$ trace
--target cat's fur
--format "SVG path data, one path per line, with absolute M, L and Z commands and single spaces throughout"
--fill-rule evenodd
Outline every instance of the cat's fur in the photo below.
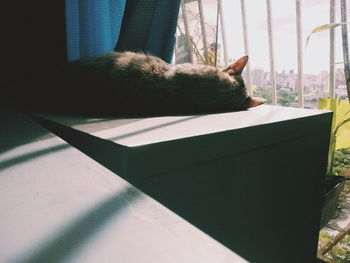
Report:
M 139 53 L 127 52 L 111 52 L 106 55 L 74 61 L 40 76 L 34 80 L 37 92 L 30 95 L 35 102 L 31 106 L 38 109 L 42 108 L 64 112 L 75 112 L 93 114 L 141 116 L 139 115 L 163 115 L 208 113 L 245 110 L 249 107 L 264 103 L 253 99 L 247 95 L 246 89 L 241 74 L 249 58 L 243 57 L 223 71 L 211 66 L 189 64 L 171 65 L 158 58 Z

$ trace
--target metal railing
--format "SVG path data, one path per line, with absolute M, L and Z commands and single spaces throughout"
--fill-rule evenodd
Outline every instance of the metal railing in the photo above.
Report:
M 297 67 L 296 90 L 298 94 L 298 103 L 299 107 L 304 107 L 304 47 L 305 43 L 303 39 L 302 0 L 295 0 L 296 26 L 297 41 L 296 44 Z M 266 8 L 267 34 L 269 50 L 270 79 L 272 96 L 272 104 L 276 105 L 278 101 L 277 94 L 276 80 L 275 59 L 273 11 L 271 0 L 266 0 Z M 202 32 L 202 43 L 204 51 L 204 58 L 205 62 L 209 62 L 208 45 L 208 37 L 205 30 L 206 26 L 203 8 L 203 0 L 182 0 L 182 15 L 185 26 L 186 33 L 189 37 L 188 28 L 188 24 L 185 5 L 191 2 L 198 2 L 199 15 Z M 335 87 L 335 35 L 334 28 L 330 28 L 330 42 L 329 75 L 329 98 L 336 98 Z M 224 24 L 225 20 L 223 12 L 222 0 L 217 0 L 217 14 L 216 35 L 220 25 L 221 31 L 223 48 L 224 64 L 228 66 L 228 56 L 225 27 Z M 247 18 L 245 0 L 240 0 L 242 23 L 242 28 L 245 54 L 249 56 L 249 38 L 247 26 L 248 23 Z M 246 85 L 248 88 L 248 93 L 252 94 L 252 75 L 250 63 L 247 64 L 246 71 Z M 330 15 L 329 22 L 334 24 L 335 20 L 336 0 L 330 0 Z M 346 22 L 346 0 L 340 0 L 342 22 Z M 344 65 L 349 66 L 349 58 L 348 50 L 343 42 Z M 342 40 L 347 43 L 347 24 L 342 24 Z M 189 47 L 190 56 L 193 62 L 193 53 Z M 190 46 L 191 38 L 186 38 Z M 345 76 L 348 80 L 347 74 L 345 70 Z
M 266 0 L 266 4 L 267 22 L 268 33 L 269 45 L 270 68 L 270 78 L 272 90 L 272 104 L 276 105 L 277 103 L 277 99 L 276 78 L 275 64 L 274 47 L 274 36 L 272 16 L 272 11 L 271 0 Z
M 297 86 L 299 101 L 299 107 L 304 107 L 304 85 L 303 78 L 304 66 L 303 59 L 304 61 L 303 54 L 303 47 L 302 26 L 302 21 L 301 4 L 302 0 L 297 0 L 295 1 L 296 11 L 296 18 L 297 38 L 297 59 L 298 69 Z

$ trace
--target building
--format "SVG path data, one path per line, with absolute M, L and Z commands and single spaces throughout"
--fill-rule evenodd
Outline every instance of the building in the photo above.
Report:
M 252 83 L 258 87 L 264 87 L 266 83 L 265 80 L 265 73 L 263 69 L 253 69 L 251 73 L 252 79 Z

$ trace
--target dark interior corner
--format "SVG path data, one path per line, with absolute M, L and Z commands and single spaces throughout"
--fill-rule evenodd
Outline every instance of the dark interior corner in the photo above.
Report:
M 32 87 L 28 84 L 28 80 L 31 76 L 39 74 L 49 67 L 64 63 L 67 59 L 66 54 L 65 5 L 65 1 L 21 1 L 20 3 L 15 1 L 8 1 L 1 4 L 4 15 L 0 17 L 2 36 L 1 44 L 2 54 L 2 72 L 0 88 L 1 92 L 1 104 L 18 102 L 17 98 L 25 99 L 25 96 Z

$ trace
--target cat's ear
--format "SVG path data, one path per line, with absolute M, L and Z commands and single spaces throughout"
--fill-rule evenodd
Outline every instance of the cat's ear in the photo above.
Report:
M 258 106 L 264 104 L 267 100 L 263 98 L 259 97 L 251 97 L 249 102 L 248 104 L 248 108 L 250 108 Z
M 224 71 L 231 75 L 241 75 L 248 61 L 248 56 L 244 56 L 239 59 L 232 64 L 227 67 Z

